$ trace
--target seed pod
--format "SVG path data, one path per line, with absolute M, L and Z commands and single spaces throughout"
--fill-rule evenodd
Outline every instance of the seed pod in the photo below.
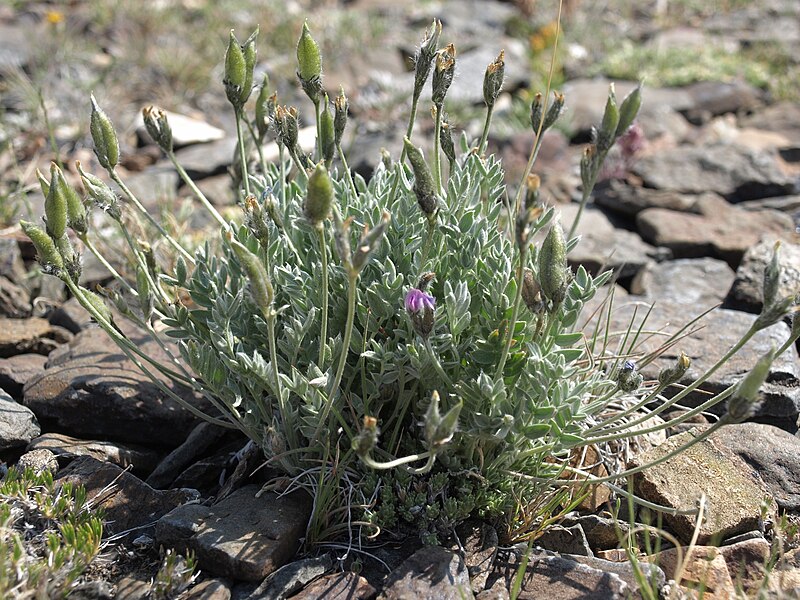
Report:
M 609 86 L 609 92 L 601 125 L 597 135 L 597 147 L 600 152 L 605 152 L 609 150 L 615 140 L 617 128 L 620 120 L 620 115 L 616 100 L 613 83 Z
M 537 91 L 531 104 L 530 116 L 531 126 L 534 133 L 537 134 L 544 132 L 544 128 L 542 120 L 544 113 L 544 103 L 542 94 Z
M 450 125 L 447 121 L 447 115 L 444 115 L 440 130 L 440 145 L 443 152 L 451 164 L 455 162 L 456 158 L 454 142 L 452 136 L 452 129 Z
M 580 173 L 582 185 L 584 190 L 589 190 L 593 187 L 597 172 L 597 148 L 593 145 L 589 145 L 584 149 L 580 163 Z
M 261 310 L 264 317 L 268 319 L 272 317 L 272 304 L 274 297 L 274 291 L 268 275 L 263 263 L 260 258 L 239 242 L 233 239 L 229 232 L 228 238 L 232 248 L 243 269 L 247 275 L 250 283 L 254 300 Z
M 87 303 L 99 314 L 101 318 L 108 322 L 113 326 L 114 325 L 111 311 L 102 298 L 93 292 L 81 286 L 79 286 L 83 296 Z
M 322 163 L 319 163 L 309 178 L 307 186 L 307 191 L 304 206 L 304 213 L 307 219 L 316 227 L 321 227 L 322 221 L 329 217 L 334 198 L 334 190 L 331 178 L 327 170 Z
M 312 37 L 309 30 L 307 22 L 305 22 L 297 45 L 297 57 L 298 65 L 297 76 L 304 90 L 311 100 L 316 104 L 319 100 L 320 94 L 322 90 L 322 77 L 321 56 L 319 46 Z
M 45 198 L 49 195 L 50 184 L 49 182 L 37 167 L 36 172 L 37 178 L 40 184 L 41 192 L 42 190 L 42 194 Z
M 346 127 L 349 107 L 349 103 L 342 87 L 340 87 L 339 93 L 334 102 L 335 115 L 334 118 L 334 142 L 337 147 L 341 144 L 342 138 Z
M 483 84 L 483 96 L 485 104 L 490 107 L 494 105 L 501 91 L 504 79 L 504 50 L 501 50 L 499 54 L 495 60 L 487 66 L 484 77 Z
M 118 163 L 120 153 L 118 139 L 112 123 L 106 114 L 99 107 L 93 94 L 90 96 L 92 108 L 90 120 L 90 132 L 93 140 L 94 150 L 100 165 L 107 170 L 113 170 Z
M 138 266 L 136 274 L 137 289 L 140 306 L 145 320 L 149 319 L 153 310 L 154 300 L 149 280 L 147 274 L 144 269 Z
M 20 226 L 36 248 L 39 262 L 42 267 L 57 274 L 64 266 L 63 259 L 58 251 L 52 238 L 41 228 L 32 223 L 24 220 L 20 222 Z
M 258 26 L 255 31 L 251 34 L 242 46 L 243 55 L 245 60 L 245 80 L 239 98 L 240 106 L 244 106 L 252 93 L 253 85 L 254 70 L 256 62 L 257 50 L 256 45 L 256 41 L 259 31 Z
M 565 101 L 565 95 L 554 90 L 554 97 L 552 102 L 548 108 L 543 125 L 543 130 L 547 130 L 556 122 L 563 112 Z
M 356 272 L 362 271 L 374 249 L 383 236 L 390 219 L 390 215 L 387 211 L 383 211 L 380 222 L 374 228 L 370 230 L 365 229 L 357 248 L 352 259 L 352 266 Z
M 752 416 L 759 405 L 759 391 L 769 374 L 775 355 L 775 348 L 773 347 L 757 361 L 752 370 L 739 382 L 733 395 L 728 402 L 726 416 L 732 423 L 739 423 Z
M 235 35 L 233 30 L 230 31 L 229 42 L 225 56 L 224 76 L 223 81 L 227 98 L 237 111 L 241 108 L 240 97 L 247 81 L 246 62 L 244 52 Z
M 118 201 L 116 196 L 109 186 L 92 174 L 84 172 L 79 161 L 76 161 L 76 167 L 81 177 L 84 188 L 91 199 L 100 209 L 108 213 L 111 218 L 117 221 L 121 218 L 121 212 Z
M 770 261 L 765 268 L 763 278 L 763 306 L 767 309 L 773 306 L 777 299 L 781 281 L 781 264 L 779 258 L 781 242 L 777 240 L 774 245 L 772 256 Z
M 259 137 L 263 141 L 268 131 L 272 116 L 270 113 L 270 105 L 269 78 L 265 72 L 256 102 L 255 107 L 255 122 Z M 272 103 L 272 111 L 274 114 L 274 103 Z
M 330 103 L 326 94 L 323 105 L 323 110 L 320 115 L 320 143 L 322 158 L 327 164 L 332 161 L 335 151 L 335 132 L 334 117 L 329 108 Z
M 55 241 L 65 235 L 67 222 L 67 200 L 63 190 L 63 174 L 55 163 L 51 163 L 51 178 L 49 192 L 45 200 L 45 220 L 47 232 Z
M 562 302 L 566 294 L 568 270 L 566 252 L 566 243 L 560 222 L 557 218 L 553 223 L 542 245 L 539 255 L 539 267 L 538 271 L 542 290 L 546 298 L 552 302 L 554 308 Z
M 78 192 L 68 183 L 61 170 L 55 163 L 51 163 L 51 182 L 57 182 L 51 186 L 51 190 L 56 187 L 56 194 L 62 196 L 66 204 L 67 218 L 67 223 L 76 233 L 83 234 L 87 232 L 87 223 L 86 208 Z M 59 176 L 57 178 L 52 175 L 53 171 L 57 171 Z
M 455 46 L 452 43 L 437 52 L 432 84 L 432 102 L 437 107 L 441 107 L 444 101 L 447 92 L 453 80 L 455 70 L 456 54 Z
M 427 30 L 423 41 L 416 53 L 414 58 L 415 66 L 415 75 L 413 96 L 415 99 L 419 97 L 426 81 L 429 75 L 435 58 L 442 29 L 442 24 L 437 18 L 433 22 Z
M 415 176 L 414 190 L 419 206 L 426 215 L 433 215 L 436 210 L 438 202 L 433 181 L 432 174 L 428 165 L 420 148 L 413 145 L 406 136 L 404 139 L 404 145 Z
M 532 313 L 537 314 L 543 313 L 546 307 L 544 298 L 543 298 L 540 284 L 536 279 L 531 269 L 526 268 L 524 272 L 522 291 L 522 297 L 527 307 Z
M 334 224 L 333 231 L 334 243 L 341 262 L 348 273 L 352 273 L 353 269 L 351 257 L 350 236 L 350 225 L 352 222 L 352 217 L 349 217 L 343 222 L 338 210 L 333 210 L 333 216 Z
M 172 131 L 168 121 L 167 114 L 163 109 L 151 105 L 143 108 L 142 113 L 145 127 L 148 133 L 152 138 L 164 152 L 169 153 L 173 151 L 173 142 Z
M 57 250 L 61 256 L 64 262 L 64 266 L 71 279 L 77 282 L 80 278 L 82 267 L 80 255 L 75 250 L 68 236 L 64 235 L 54 241 Z
M 628 131 L 635 119 L 638 113 L 642 103 L 641 88 L 641 83 L 636 88 L 627 95 L 620 106 L 619 115 L 619 120 L 616 131 L 615 137 L 619 137 Z
M 659 384 L 664 387 L 671 385 L 680 381 L 688 369 L 691 364 L 691 359 L 684 353 L 682 352 L 673 366 L 663 368 L 659 373 L 658 378 Z

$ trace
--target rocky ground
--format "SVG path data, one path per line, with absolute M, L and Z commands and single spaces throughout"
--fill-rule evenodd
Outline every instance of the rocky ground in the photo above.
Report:
M 6 221 L 0 236 L 0 455 L 6 463 L 57 460 L 58 478 L 83 484 L 105 510 L 107 535 L 116 536 L 103 555 L 107 565 L 86 595 L 132 599 L 147 597 L 161 546 L 195 550 L 202 575 L 184 598 L 507 598 L 526 546 L 499 546 L 497 531 L 478 523 L 465 525 L 450 549 L 391 541 L 361 554 L 330 546 L 297 556 L 311 506 L 302 495 L 253 497 L 268 473 L 238 488 L 230 483 L 258 459 L 241 438 L 194 418 L 166 397 L 123 356 L 54 279 L 36 274 L 32 250 L 14 223 L 42 214 L 34 168 L 46 169 L 56 147 L 65 165 L 77 158 L 89 166 L 87 87 L 94 87 L 123 135 L 125 178 L 150 207 L 191 214 L 187 237 L 210 225 L 181 203 L 190 195 L 134 119 L 141 106 L 154 100 L 187 118 L 172 121 L 181 162 L 216 205 L 228 207 L 234 202 L 228 175 L 236 134 L 218 81 L 224 36 L 231 23 L 244 31 L 257 22 L 282 53 L 262 41 L 259 68 L 275 78 L 282 102 L 296 103 L 309 114 L 297 86 L 291 85 L 291 44 L 307 9 L 330 60 L 325 76 L 331 92 L 344 84 L 352 104 L 350 165 L 368 177 L 384 147 L 396 154 L 408 114 L 403 100 L 413 82 L 407 59 L 424 25 L 437 15 L 460 50 L 450 109 L 455 126 L 473 136 L 480 133 L 480 83 L 485 67 L 503 47 L 506 51 L 507 79 L 489 148 L 505 160 L 510 183 L 522 171 L 533 139 L 525 124 L 529 91 L 543 85 L 554 3 L 492 1 L 289 3 L 279 17 L 261 13 L 246 3 L 220 18 L 196 0 L 183 0 L 152 8 L 204 23 L 216 17 L 211 57 L 196 48 L 171 47 L 176 34 L 151 14 L 115 15 L 104 2 L 0 4 L 0 218 Z M 625 328 L 635 306 L 655 303 L 648 328 L 672 331 L 713 305 L 721 304 L 690 337 L 648 366 L 644 377 L 652 378 L 682 350 L 694 359 L 686 382 L 717 361 L 748 327 L 761 307 L 761 277 L 775 241 L 781 239 L 786 291 L 800 287 L 800 10 L 794 0 L 732 1 L 716 3 L 648 2 L 635 10 L 613 3 L 568 3 L 557 78 L 569 108 L 564 126 L 547 134 L 538 166 L 548 195 L 570 223 L 579 195 L 578 158 L 592 126 L 600 121 L 609 81 L 637 65 L 648 76 L 636 144 L 615 157 L 580 225 L 581 242 L 569 259 L 595 272 L 612 267 L 618 275 L 613 329 Z M 800 512 L 800 361 L 794 347 L 773 364 L 759 410 L 751 422 L 729 426 L 681 456 L 643 474 L 635 483 L 641 497 L 673 507 L 690 508 L 705 491 L 710 518 L 699 528 L 699 545 L 686 565 L 684 580 L 705 583 L 706 599 L 756 593 L 764 578 L 782 515 L 792 521 Z M 525 571 L 520 598 L 621 598 L 641 592 L 620 543 L 603 489 L 593 500 L 541 537 Z M 763 331 L 703 385 L 694 401 L 736 382 L 765 351 L 788 336 L 788 324 L 780 322 Z M 800 557 L 789 541 L 767 587 L 790 595 L 800 589 Z M 676 549 L 665 549 L 648 569 L 658 586 L 675 577 Z M 670 438 L 653 440 L 637 461 L 647 462 L 692 433 L 669 430 Z M 685 545 L 696 529 L 692 518 L 676 517 L 664 524 Z M 98 264 L 86 263 L 86 284 L 106 283 L 107 275 Z M 171 51 L 183 65 L 207 72 L 190 74 L 167 62 Z M 422 118 L 416 136 L 431 136 L 429 122 Z M 616 79 L 619 97 L 636 84 Z M 681 51 L 695 57 L 677 70 Z M 702 69 L 709 49 L 719 53 Z M 151 55 L 155 43 L 166 55 Z M 59 61 L 46 61 L 48 48 Z

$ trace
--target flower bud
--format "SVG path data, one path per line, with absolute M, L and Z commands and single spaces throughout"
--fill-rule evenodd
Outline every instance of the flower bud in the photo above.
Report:
M 263 141 L 268 131 L 269 127 L 275 107 L 274 102 L 270 102 L 271 96 L 269 90 L 269 77 L 265 72 L 256 101 L 255 110 L 255 122 L 259 137 Z
M 121 220 L 121 212 L 117 198 L 114 193 L 107 184 L 92 174 L 84 172 L 80 162 L 76 160 L 76 167 L 80 175 L 84 187 L 89 197 L 100 209 L 108 213 L 110 217 L 116 221 Z
M 316 227 L 321 227 L 322 221 L 328 218 L 333 204 L 334 196 L 334 190 L 331 178 L 327 170 L 322 163 L 319 163 L 309 177 L 304 207 L 304 213 L 307 219 Z
M 542 134 L 544 131 L 543 122 L 544 108 L 543 95 L 539 92 L 537 92 L 534 97 L 531 103 L 530 118 L 532 130 L 535 134 L 539 134 L 541 129 Z
M 77 282 L 80 278 L 82 270 L 81 257 L 75 250 L 68 236 L 64 235 L 54 241 L 56 248 L 63 260 L 65 268 L 71 279 Z
M 565 103 L 565 95 L 554 90 L 554 98 L 548 109 L 544 119 L 543 130 L 547 130 L 556 122 L 563 112 Z
M 274 291 L 268 275 L 263 263 L 259 257 L 238 241 L 233 239 L 229 231 L 228 233 L 228 239 L 234 252 L 249 280 L 254 300 L 261 310 L 264 317 L 270 319 L 273 313 L 272 304 L 274 297 Z
M 453 80 L 455 70 L 456 52 L 455 46 L 451 43 L 446 47 L 438 51 L 436 56 L 436 60 L 432 83 L 432 101 L 435 106 L 441 107 L 444 101 L 447 92 Z
M 362 429 L 353 439 L 351 443 L 351 447 L 359 457 L 365 457 L 376 447 L 379 433 L 377 425 L 377 418 L 370 416 L 364 416 Z
M 504 79 L 504 70 L 505 66 L 504 59 L 504 50 L 501 50 L 499 54 L 495 60 L 487 66 L 484 77 L 483 84 L 483 96 L 485 104 L 490 107 L 494 105 L 501 91 Z
M 370 230 L 365 227 L 364 233 L 361 238 L 352 259 L 352 266 L 356 272 L 360 272 L 364 267 L 377 244 L 383 236 L 390 219 L 390 215 L 387 211 L 383 211 L 380 222 L 374 228 Z
M 601 125 L 597 135 L 597 147 L 600 152 L 605 152 L 610 149 L 616 137 L 616 132 L 620 119 L 620 115 L 616 100 L 613 82 L 609 87 L 609 92 Z
M 641 83 L 637 87 L 626 96 L 621 105 L 619 111 L 619 120 L 616 131 L 615 137 L 619 137 L 627 132 L 633 123 L 638 113 L 642 103 L 641 88 Z
M 63 174 L 54 162 L 51 165 L 51 177 L 48 195 L 45 199 L 45 203 L 44 208 L 47 233 L 55 240 L 59 239 L 65 235 L 67 222 L 67 199 L 64 193 Z
M 297 144 L 299 126 L 297 120 L 297 111 L 296 107 L 277 106 L 275 114 L 275 126 L 279 143 L 286 147 L 291 153 Z
M 113 170 L 118 163 L 120 153 L 118 139 L 112 123 L 106 114 L 99 107 L 93 94 L 90 96 L 92 107 L 90 122 L 90 132 L 93 140 L 94 150 L 100 165 L 107 170 Z
M 626 360 L 619 372 L 617 378 L 618 388 L 625 393 L 629 393 L 633 392 L 641 386 L 643 382 L 643 377 L 637 370 L 635 362 L 630 360 Z
M 568 270 L 566 252 L 566 243 L 560 221 L 558 217 L 553 223 L 542 245 L 539 255 L 539 267 L 538 272 L 540 279 L 540 284 L 545 297 L 551 301 L 554 308 L 562 302 L 566 295 Z
M 730 422 L 737 423 L 741 422 L 748 418 L 753 416 L 760 403 L 759 398 L 759 391 L 769 375 L 775 355 L 775 348 L 773 347 L 757 361 L 753 368 L 738 384 L 732 396 L 728 401 L 726 416 Z
M 258 26 L 253 33 L 248 38 L 243 45 L 242 49 L 245 61 L 245 81 L 239 99 L 241 106 L 245 104 L 251 95 L 253 87 L 253 80 L 257 54 L 256 41 L 259 31 Z
M 413 97 L 418 99 L 430 73 L 433 62 L 435 58 L 442 29 L 442 24 L 437 18 L 433 22 L 426 32 L 423 42 L 415 54 L 414 60 L 415 64 L 415 76 Z
M 543 297 L 540 284 L 536 279 L 531 269 L 526 268 L 524 272 L 522 291 L 522 298 L 525 304 L 530 311 L 535 314 L 539 314 L 543 313 L 546 307 L 545 301 Z
M 425 214 L 429 216 L 434 214 L 436 210 L 438 202 L 432 175 L 429 167 L 420 148 L 413 145 L 406 136 L 404 139 L 404 146 L 415 176 L 414 188 L 414 192 L 420 207 Z
M 52 238 L 41 228 L 32 223 L 23 220 L 19 222 L 23 231 L 32 242 L 37 251 L 37 257 L 40 264 L 45 270 L 57 275 L 64 266 L 62 257 L 58 251 Z
M 315 104 L 319 101 L 319 97 L 322 90 L 322 73 L 320 49 L 318 45 L 311 35 L 308 26 L 307 22 L 305 22 L 297 45 L 297 57 L 298 65 L 297 76 L 304 90 L 309 97 Z
M 541 179 L 537 174 L 530 173 L 526 180 L 526 187 L 524 207 L 528 210 L 541 207 L 540 197 Z
M 447 116 L 445 113 L 440 130 L 440 145 L 443 152 L 451 164 L 455 162 L 456 158 L 454 142 L 452 136 L 452 129 L 450 125 L 447 121 Z
M 335 149 L 335 132 L 334 117 L 330 110 L 328 98 L 326 94 L 323 105 L 323 110 L 320 115 L 320 143 L 322 158 L 326 164 L 333 160 Z
M 581 182 L 584 190 L 589 190 L 593 187 L 597 172 L 597 148 L 593 145 L 589 145 L 584 149 L 580 163 L 580 170 Z
M 172 131 L 166 113 L 163 109 L 151 105 L 143 108 L 142 113 L 145 127 L 148 133 L 152 138 L 164 152 L 169 153 L 173 151 L 173 142 Z
M 255 196 L 251 194 L 244 199 L 243 207 L 243 211 L 245 215 L 245 224 L 250 231 L 263 247 L 267 247 L 269 240 L 269 231 L 268 224 L 261 206 L 257 201 Z
M 350 225 L 353 219 L 349 217 L 343 222 L 338 210 L 334 210 L 333 213 L 334 226 L 333 231 L 334 242 L 337 252 L 342 263 L 348 273 L 353 273 L 353 267 L 351 258 L 350 235 Z
M 428 447 L 432 450 L 437 449 L 447 443 L 451 440 L 457 428 L 458 422 L 458 418 L 463 407 L 463 401 L 459 400 L 443 417 L 439 411 L 440 399 L 438 391 L 433 391 L 430 403 L 425 415 L 424 424 L 424 433 Z
M 405 309 L 411 320 L 412 326 L 415 332 L 425 340 L 429 336 L 433 329 L 435 312 L 435 298 L 431 295 L 418 288 L 411 288 L 406 295 L 404 302 Z
M 659 372 L 658 379 L 659 383 L 663 388 L 679 382 L 687 371 L 691 364 L 691 360 L 685 353 L 681 352 L 681 353 L 673 366 L 665 367 Z
M 779 239 L 774 245 L 772 256 L 770 261 L 766 266 L 764 271 L 762 292 L 763 296 L 763 306 L 767 309 L 774 305 L 778 296 L 781 280 L 781 264 L 779 258 L 781 243 Z
M 346 127 L 348 115 L 349 105 L 348 99 L 345 95 L 343 88 L 340 87 L 340 91 L 334 102 L 335 115 L 334 118 L 334 142 L 337 147 L 341 144 L 342 138 Z

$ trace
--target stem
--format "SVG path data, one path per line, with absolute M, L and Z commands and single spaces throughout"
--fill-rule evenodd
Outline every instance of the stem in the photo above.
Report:
M 414 125 L 418 108 L 418 104 L 420 95 L 421 94 L 417 93 L 412 97 L 412 102 L 410 115 L 406 133 L 406 136 L 410 141 L 412 137 Z M 402 163 L 406 157 L 406 153 L 405 146 L 403 146 L 399 162 Z
M 444 370 L 433 349 L 429 339 L 425 339 L 424 344 L 430 359 L 441 380 L 448 386 L 452 388 L 453 384 L 451 380 Z
M 246 196 L 250 196 L 250 187 L 248 173 L 246 156 L 244 138 L 241 124 L 242 118 L 242 109 L 235 109 L 235 117 L 237 133 L 241 170 L 241 176 Z
M 494 108 L 494 104 L 492 104 L 487 106 L 487 110 L 482 134 L 479 144 L 478 149 L 478 156 L 481 156 L 483 154 L 487 141 L 492 117 Z
M 350 188 L 353 194 L 354 200 L 358 198 L 358 193 L 353 180 L 346 158 L 345 154 L 342 149 L 341 144 L 337 144 L 337 149 L 342 165 L 344 171 Z
M 498 380 L 502 378 L 504 368 L 513 340 L 513 336 L 516 323 L 519 313 L 521 302 L 524 273 L 524 263 L 525 253 L 520 250 L 519 257 L 519 262 L 517 270 L 517 282 L 511 320 L 509 324 L 509 329 L 495 375 L 495 379 Z
M 318 160 L 322 160 L 321 134 L 320 113 L 320 102 L 318 98 L 314 103 L 315 111 L 316 138 L 316 151 Z
M 436 192 L 441 198 L 442 194 L 441 162 L 440 159 L 440 140 L 442 116 L 441 111 L 442 105 L 436 106 L 435 124 L 433 146 L 433 150 L 432 173 Z
M 435 216 L 431 217 L 428 217 L 428 226 L 426 238 L 423 245 L 419 268 L 419 274 L 423 273 L 425 269 L 432 244 L 433 235 L 435 227 Z
M 410 455 L 390 461 L 384 462 L 378 462 L 371 458 L 369 454 L 359 457 L 362 462 L 369 467 L 378 470 L 389 470 L 413 462 L 427 458 L 428 459 L 425 465 L 419 469 L 413 469 L 411 472 L 415 474 L 422 474 L 429 471 L 435 461 L 436 452 L 426 451 L 422 453 Z
M 170 151 L 166 154 L 176 169 L 179 175 L 184 182 L 217 222 L 227 231 L 229 229 L 229 225 L 195 183 L 178 161 L 173 151 Z
M 109 174 L 111 178 L 120 188 L 129 200 L 144 217 L 150 222 L 175 250 L 179 252 L 191 265 L 195 264 L 194 257 L 170 235 L 154 218 L 141 203 L 133 193 L 124 183 L 114 169 L 110 169 Z
M 306 182 L 308 181 L 308 174 L 303 166 L 298 154 L 297 154 L 296 150 L 290 150 L 290 155 L 296 167 L 299 172 L 303 177 Z
M 286 405 L 283 395 L 280 379 L 280 372 L 278 362 L 275 329 L 275 324 L 276 316 L 273 312 L 267 319 L 269 353 L 274 375 L 274 381 L 275 391 L 281 416 L 292 442 L 291 447 L 297 447 L 296 440 L 296 431 L 290 411 Z
M 111 275 L 127 289 L 129 293 L 136 297 L 138 293 L 114 268 L 99 251 L 84 232 L 83 234 L 78 234 L 78 236 L 81 241 L 107 270 L 111 273 Z
M 263 152 L 262 143 L 262 139 L 259 138 L 253 126 L 249 120 L 245 120 L 247 126 L 253 140 L 256 146 L 257 152 L 259 156 L 259 162 L 262 170 L 262 174 L 266 176 L 267 168 L 266 161 Z
M 279 162 L 281 185 L 280 199 L 281 203 L 281 210 L 284 211 L 286 207 L 286 187 L 287 183 L 286 176 L 286 168 L 284 156 L 284 145 L 278 142 L 279 158 Z
M 320 369 L 323 369 L 325 350 L 327 343 L 328 299 L 329 291 L 327 250 L 326 246 L 324 225 L 321 223 L 316 226 L 318 234 L 321 258 L 322 270 L 322 304 L 321 327 L 319 352 L 318 365 Z
M 581 199 L 578 210 L 568 233 L 567 239 L 572 239 L 574 236 L 586 205 L 591 195 L 591 192 L 595 184 L 596 175 L 591 182 L 591 186 L 588 188 L 583 190 Z

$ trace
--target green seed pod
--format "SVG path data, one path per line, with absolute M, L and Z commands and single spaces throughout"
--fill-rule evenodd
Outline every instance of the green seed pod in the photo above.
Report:
M 350 235 L 350 225 L 353 217 L 349 217 L 343 222 L 338 210 L 334 210 L 333 213 L 334 226 L 333 230 L 334 242 L 340 260 L 348 273 L 352 273 L 353 271 L 351 256 Z
M 308 26 L 307 22 L 305 22 L 297 45 L 297 57 L 298 65 L 297 76 L 304 90 L 311 100 L 316 104 L 319 100 L 320 94 L 322 90 L 322 71 L 320 50 L 318 45 L 311 35 Z
M 404 146 L 413 170 L 415 176 L 414 191 L 419 205 L 423 212 L 429 216 L 434 214 L 437 207 L 438 201 L 431 171 L 425 159 L 421 149 L 413 145 L 409 139 L 405 136 L 404 141 Z
M 120 153 L 118 139 L 114 127 L 107 115 L 99 107 L 93 94 L 90 96 L 92 108 L 90 120 L 90 131 L 93 141 L 95 153 L 101 166 L 108 170 L 113 170 L 118 163 Z
M 682 351 L 680 355 L 673 366 L 663 368 L 659 373 L 658 378 L 659 384 L 664 387 L 677 383 L 678 383 L 685 374 L 691 364 L 691 359 L 684 353 Z
M 483 84 L 483 96 L 485 104 L 490 107 L 494 105 L 501 91 L 504 79 L 504 50 L 501 50 L 499 54 L 495 60 L 487 66 L 484 77 Z
M 36 249 L 40 265 L 46 270 L 56 274 L 62 270 L 64 266 L 63 259 L 58 251 L 52 238 L 41 228 L 32 223 L 22 220 L 20 223 L 21 228 L 31 241 Z
M 763 298 L 763 305 L 767 310 L 774 305 L 777 299 L 781 281 L 781 272 L 780 253 L 781 241 L 776 241 L 774 245 L 772 256 L 770 261 L 766 266 L 764 271 L 762 292 Z
M 63 192 L 64 186 L 62 182 L 63 178 L 63 174 L 54 162 L 51 165 L 51 178 L 49 192 L 45 200 L 45 220 L 47 232 L 55 241 L 65 235 L 67 223 L 67 200 L 66 196 Z
M 415 99 L 419 98 L 424 85 L 428 78 L 435 58 L 442 29 L 442 25 L 439 20 L 435 19 L 426 32 L 422 43 L 414 56 L 415 68 L 415 79 L 413 96 Z
M 538 135 L 541 128 L 541 133 L 544 133 L 543 121 L 542 121 L 544 114 L 544 102 L 543 95 L 539 92 L 537 92 L 534 97 L 531 103 L 530 117 L 531 125 L 533 132 Z
M 228 45 L 225 56 L 224 76 L 223 81 L 227 98 L 236 110 L 240 110 L 242 106 L 241 100 L 242 91 L 245 87 L 247 78 L 247 66 L 245 56 L 243 50 L 236 37 L 233 30 L 231 30 Z
M 330 105 L 327 94 L 325 96 L 323 106 L 323 110 L 320 115 L 320 145 L 323 160 L 328 164 L 332 161 L 335 151 L 335 130 L 334 117 L 330 110 Z
M 148 133 L 152 138 L 164 152 L 169 153 L 173 151 L 173 138 L 171 129 L 166 112 L 162 109 L 151 105 L 143 108 L 142 113 L 145 127 Z
M 566 294 L 567 284 L 567 274 L 568 270 L 566 252 L 566 243 L 560 222 L 557 218 L 553 223 L 542 245 L 539 255 L 539 267 L 538 271 L 542 290 L 546 298 L 552 302 L 554 308 L 562 302 Z
M 535 314 L 539 314 L 543 313 L 546 307 L 540 284 L 536 279 L 531 269 L 526 268 L 524 272 L 522 292 L 522 298 L 525 304 L 530 311 Z
M 255 31 L 251 34 L 242 46 L 243 55 L 245 60 L 245 80 L 239 98 L 240 106 L 244 107 L 252 92 L 253 86 L 254 70 L 256 62 L 257 50 L 256 45 L 256 41 L 259 31 L 258 26 Z
M 342 138 L 346 127 L 349 107 L 349 103 L 342 87 L 340 87 L 339 93 L 334 102 L 334 142 L 337 147 L 341 144 Z
M 628 131 L 635 119 L 640 109 L 642 101 L 641 90 L 641 83 L 635 89 L 628 94 L 621 104 L 619 112 L 619 120 L 616 131 L 615 137 L 619 137 Z
M 81 286 L 79 286 L 86 303 L 90 305 L 99 315 L 103 319 L 114 326 L 112 314 L 110 309 L 102 298 L 93 292 Z
M 458 427 L 458 419 L 463 406 L 463 400 L 459 399 L 458 403 L 450 408 L 441 419 L 439 425 L 434 433 L 433 446 L 440 447 L 450 442 Z
M 456 160 L 456 156 L 454 142 L 452 136 L 452 130 L 449 123 L 447 121 L 447 115 L 443 115 L 443 119 L 440 130 L 440 145 L 443 152 L 451 164 Z
M 153 308 L 153 296 L 149 280 L 147 274 L 144 269 L 138 266 L 136 274 L 137 289 L 140 306 L 143 314 L 143 317 L 146 321 L 151 316 Z
M 432 102 L 439 109 L 442 105 L 446 95 L 453 80 L 455 70 L 456 54 L 455 46 L 452 43 L 437 52 L 436 61 L 432 83 Z
M 50 183 L 41 172 L 37 167 L 36 172 L 37 178 L 40 184 L 42 194 L 45 198 L 48 196 L 50 188 Z
M 83 185 L 90 199 L 102 210 L 108 213 L 110 217 L 116 221 L 121 220 L 121 212 L 117 197 L 107 184 L 92 174 L 84 172 L 80 162 L 76 160 L 76 167 L 81 177 Z
M 269 77 L 265 72 L 256 101 L 255 110 L 255 122 L 259 137 L 263 141 L 268 131 L 272 116 L 270 113 L 270 104 Z M 272 105 L 272 111 L 274 114 L 274 102 Z
M 769 374 L 775 355 L 774 347 L 757 361 L 752 370 L 740 381 L 732 397 L 728 402 L 726 418 L 731 422 L 738 423 L 752 416 L 759 404 L 759 391 Z
M 261 310 L 264 317 L 268 319 L 271 318 L 273 313 L 272 304 L 274 297 L 274 291 L 268 275 L 263 263 L 259 257 L 239 242 L 235 240 L 228 233 L 228 238 L 232 248 L 243 269 L 247 275 L 251 286 L 254 300 Z
M 186 262 L 183 256 L 179 255 L 176 261 L 175 270 L 175 275 L 178 282 L 181 286 L 185 285 L 188 275 L 187 267 Z
M 304 213 L 307 219 L 316 227 L 321 227 L 322 222 L 329 216 L 333 204 L 334 196 L 334 188 L 329 173 L 322 163 L 319 163 L 309 178 L 307 186 L 307 191 L 304 206 Z
M 565 95 L 554 90 L 554 97 L 552 102 L 549 106 L 546 114 L 543 126 L 543 130 L 546 130 L 553 126 L 563 112 L 565 103 Z
M 582 185 L 584 190 L 591 190 L 594 185 L 597 172 L 597 148 L 593 145 L 589 145 L 584 149 L 580 163 L 580 173 Z
M 87 232 L 87 213 L 86 208 L 78 192 L 68 183 L 61 170 L 55 163 L 51 163 L 51 183 L 56 182 L 51 186 L 51 190 L 56 187 L 56 194 L 62 197 L 66 203 L 67 217 L 67 223 L 76 233 L 83 234 Z M 54 171 L 58 171 L 58 178 L 52 175 Z
M 620 120 L 620 113 L 616 101 L 613 83 L 609 86 L 609 92 L 601 125 L 597 135 L 597 147 L 600 152 L 605 152 L 609 150 L 615 140 L 617 128 Z

